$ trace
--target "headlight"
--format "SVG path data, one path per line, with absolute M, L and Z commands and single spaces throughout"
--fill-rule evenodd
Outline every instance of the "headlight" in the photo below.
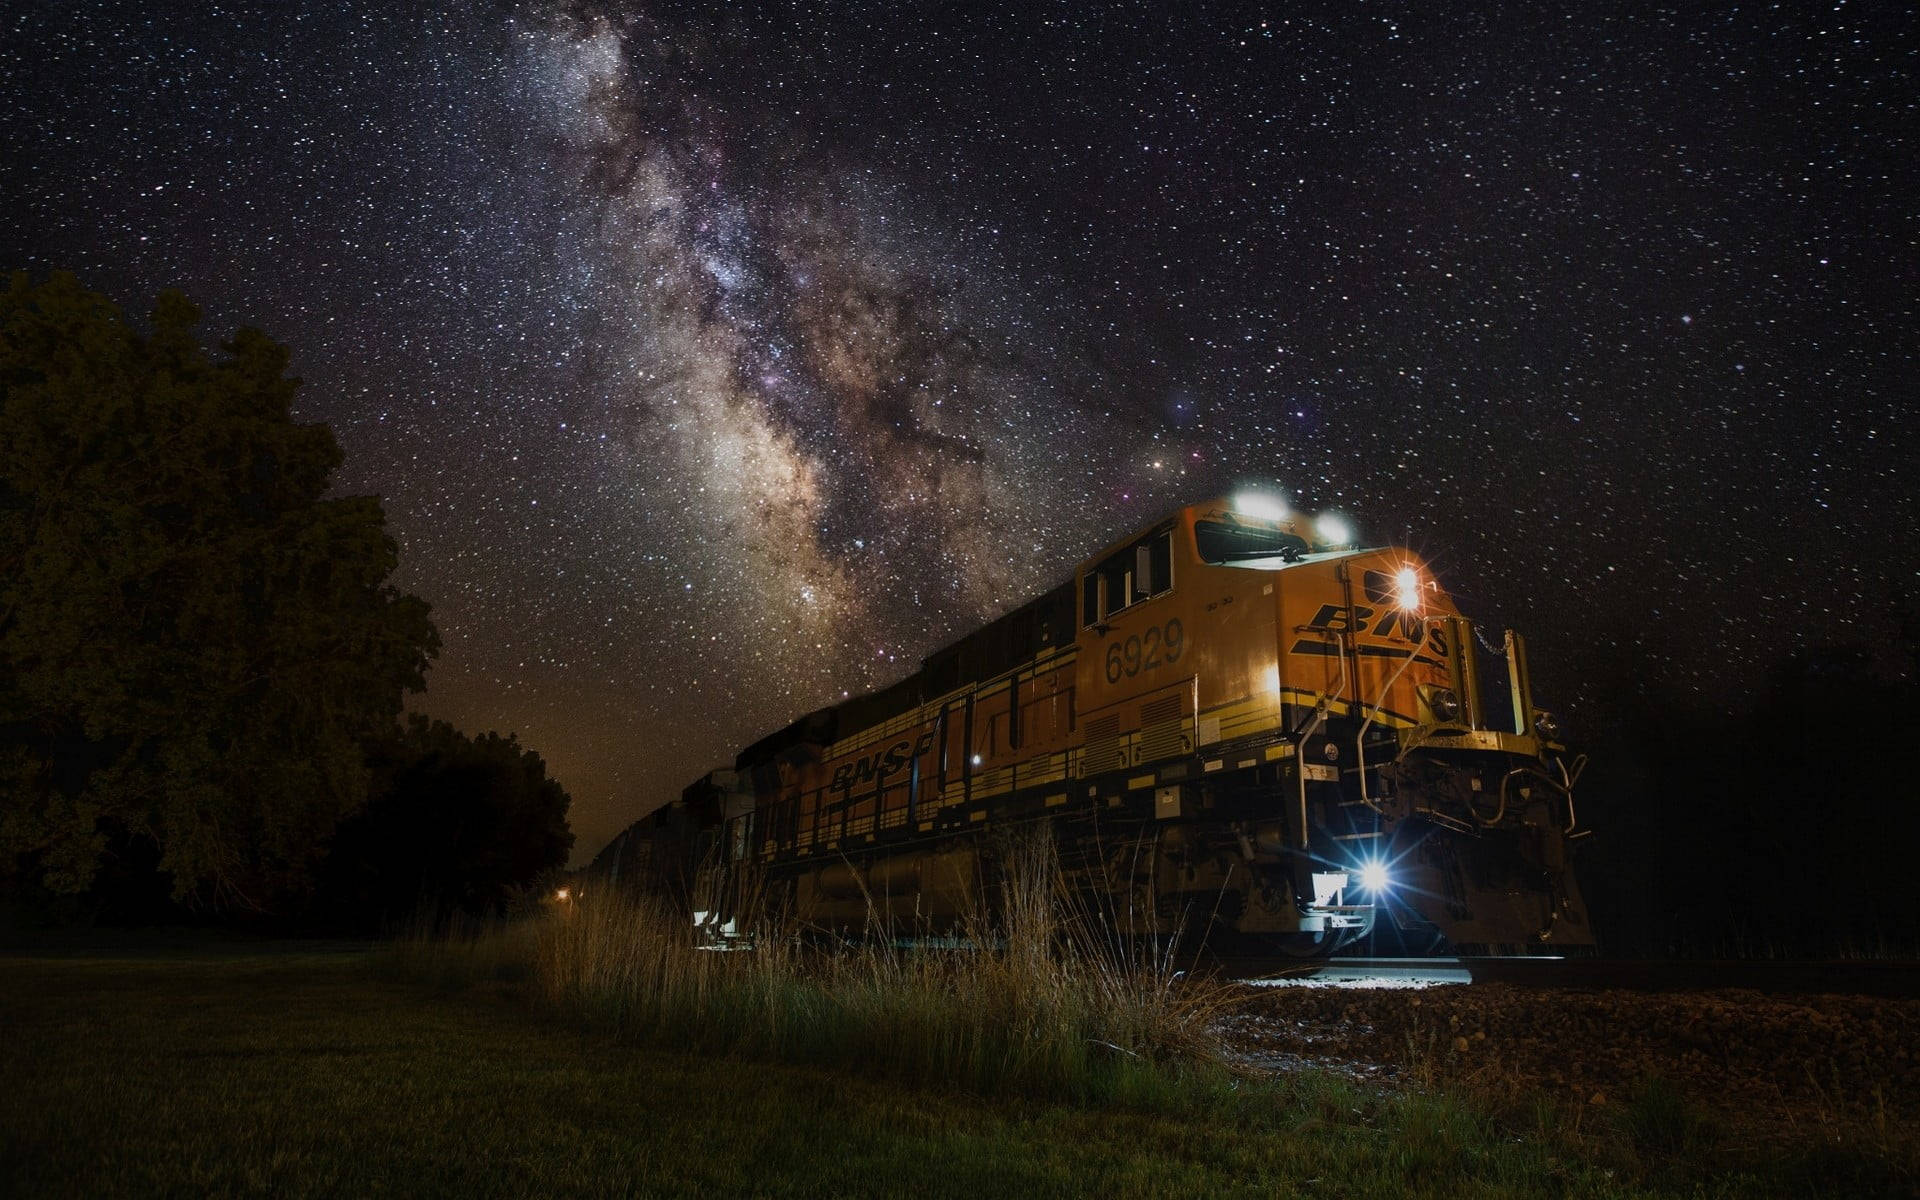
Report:
M 1362 865 L 1358 873 L 1360 885 L 1366 891 L 1377 893 L 1384 892 L 1390 885 L 1391 880 L 1386 865 L 1377 861 L 1371 861 Z
M 1326 513 L 1318 517 L 1314 527 L 1317 534 L 1323 543 L 1330 546 L 1343 546 L 1352 544 L 1354 540 L 1352 529 L 1346 520 L 1332 513 Z
M 1418 612 L 1422 605 L 1420 576 L 1418 571 L 1409 565 L 1397 570 L 1394 579 L 1395 598 L 1398 605 L 1403 611 Z
M 1461 707 L 1459 696 L 1450 688 L 1434 688 L 1428 694 L 1427 699 L 1429 708 L 1437 721 L 1451 723 L 1460 719 Z
M 1559 723 L 1549 712 L 1541 711 L 1536 713 L 1535 720 L 1535 729 L 1542 738 L 1551 742 L 1558 742 L 1562 731 Z

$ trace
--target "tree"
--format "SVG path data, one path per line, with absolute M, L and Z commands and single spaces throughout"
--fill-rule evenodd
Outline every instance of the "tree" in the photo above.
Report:
M 1913 954 L 1920 907 L 1906 864 L 1920 832 L 1920 792 L 1902 750 L 1920 740 L 1920 682 L 1875 670 L 1882 647 L 1818 645 L 1777 663 L 1766 686 L 1740 699 L 1738 711 L 1711 711 L 1655 691 L 1635 718 L 1594 749 L 1595 765 L 1583 786 L 1582 813 L 1596 833 L 1577 866 L 1603 945 L 1610 953 L 1718 956 L 1747 952 L 1812 957 L 1873 953 Z
M 367 931 L 423 914 L 438 926 L 454 911 L 480 916 L 502 913 L 520 893 L 564 866 L 574 840 L 567 822 L 568 794 L 546 775 L 545 763 L 537 753 L 522 749 L 514 737 L 490 733 L 471 739 L 448 724 L 414 715 L 402 737 L 385 742 L 374 751 L 380 785 L 367 807 L 340 827 L 326 871 L 319 916 L 323 921 Z
M 61 893 L 86 889 L 110 843 L 150 842 L 178 900 L 264 908 L 302 892 L 336 824 L 366 800 L 365 741 L 394 725 L 405 691 L 419 691 L 438 642 L 425 602 L 388 584 L 398 556 L 375 497 L 325 497 L 342 452 L 327 426 L 293 422 L 287 351 L 256 330 L 242 328 L 214 361 L 193 337 L 201 314 L 178 292 L 160 295 L 144 338 L 105 300 L 62 273 L 37 286 L 18 273 L 0 300 L 0 866 Z

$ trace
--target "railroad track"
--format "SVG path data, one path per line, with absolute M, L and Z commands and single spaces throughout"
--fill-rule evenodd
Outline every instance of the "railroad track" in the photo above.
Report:
M 1395 958 L 1336 958 L 1323 964 L 1304 964 L 1283 959 L 1240 957 L 1220 960 L 1219 967 L 1225 977 L 1255 983 L 1316 984 L 1326 986 L 1393 986 L 1496 983 L 1541 989 L 1671 991 L 1745 989 L 1774 994 L 1853 994 L 1903 998 L 1920 997 L 1920 961 L 1632 960 L 1542 957 Z
M 1213 958 L 1200 967 L 1230 979 L 1256 983 L 1367 984 L 1404 985 L 1471 982 L 1470 977 L 1460 958 L 1341 958 L 1308 962 L 1280 957 L 1236 955 Z
M 1828 993 L 1920 998 L 1920 962 L 1865 960 L 1804 961 L 1800 960 L 1627 960 L 1511 957 L 1459 959 L 1475 983 L 1498 983 L 1545 988 L 1576 989 L 1620 988 L 1647 991 L 1685 991 L 1738 988 L 1778 994 Z

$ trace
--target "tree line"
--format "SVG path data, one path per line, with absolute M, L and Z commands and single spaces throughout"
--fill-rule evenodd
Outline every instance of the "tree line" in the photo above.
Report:
M 18 912 L 144 921 L 198 912 L 339 929 L 371 929 L 412 914 L 492 911 L 564 864 L 572 843 L 565 792 L 513 737 L 470 737 L 441 722 L 402 718 L 405 694 L 421 692 L 440 643 L 425 601 L 392 585 L 399 555 L 377 498 L 328 494 L 343 453 L 327 425 L 294 421 L 287 349 L 248 327 L 210 353 L 195 335 L 202 314 L 177 291 L 160 295 L 144 333 L 67 273 L 37 283 L 15 273 L 0 300 L 0 894 Z
M 1605 951 L 1626 957 L 1920 957 L 1920 888 L 1915 885 L 1914 855 L 1920 851 L 1920 789 L 1912 754 L 1920 742 L 1920 623 L 1909 606 L 1899 647 L 1815 645 L 1778 664 L 1756 692 L 1710 705 L 1684 702 L 1656 687 L 1636 687 L 1609 706 L 1619 715 L 1598 732 L 1582 795 L 1584 822 L 1595 831 L 1574 861 Z

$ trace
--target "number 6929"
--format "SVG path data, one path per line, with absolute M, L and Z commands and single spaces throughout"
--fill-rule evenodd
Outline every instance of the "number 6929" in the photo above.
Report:
M 1173 618 L 1161 626 L 1151 626 L 1140 635 L 1133 635 L 1110 642 L 1105 657 L 1106 677 L 1109 683 L 1117 683 L 1123 676 L 1129 677 L 1178 660 L 1184 649 L 1184 628 L 1179 618 Z

